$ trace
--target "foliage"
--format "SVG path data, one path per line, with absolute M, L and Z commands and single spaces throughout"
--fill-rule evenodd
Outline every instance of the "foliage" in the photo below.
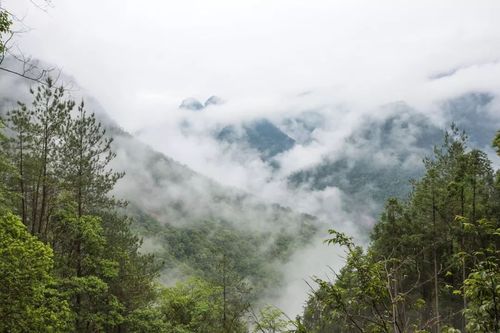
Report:
M 472 259 L 476 264 L 467 278 L 463 283 L 463 295 L 469 300 L 467 309 L 465 309 L 465 316 L 467 319 L 467 329 L 472 332 L 500 332 L 500 251 L 497 246 L 500 241 L 500 227 L 490 220 L 482 219 L 476 224 L 471 224 L 464 222 L 468 234 L 478 238 L 482 239 L 481 246 L 470 253 L 461 254 Z
M 138 308 L 128 315 L 125 322 L 125 326 L 128 328 L 128 332 L 133 333 L 155 332 L 156 333 L 171 333 L 171 325 L 168 324 L 166 319 L 158 306 L 152 306 L 146 307 Z
M 498 131 L 495 138 L 493 142 L 493 146 L 496 150 L 497 153 L 500 157 L 500 131 Z
M 53 263 L 53 253 L 50 247 L 41 242 L 29 233 L 19 219 L 10 213 L 0 217 L 0 318 L 0 331 L 5 332 L 64 332 L 68 331 L 71 315 L 68 303 L 57 290 L 57 282 L 51 274 Z
M 467 328 L 470 332 L 498 332 L 500 329 L 500 270 L 497 263 L 488 262 L 484 262 L 477 266 L 464 282 L 465 296 L 469 299 L 469 303 L 468 307 L 465 311 L 465 315 L 468 321 Z
M 351 238 L 333 230 L 329 231 L 333 237 L 326 242 L 347 248 L 346 264 L 336 276 L 334 282 L 315 279 L 319 287 L 308 301 L 304 314 L 304 322 L 307 328 L 313 332 L 357 331 L 362 332 L 405 332 L 412 331 L 455 332 L 459 331 L 492 332 L 499 330 L 499 253 L 498 249 L 500 230 L 499 210 L 500 202 L 500 177 L 495 182 L 491 163 L 484 152 L 467 148 L 467 136 L 453 125 L 450 131 L 446 133 L 442 145 L 434 148 L 434 155 L 423 160 L 426 172 L 420 180 L 413 182 L 413 190 L 407 201 L 389 199 L 378 223 L 372 231 L 372 241 L 366 252 L 354 245 Z
M 275 307 L 271 306 L 265 306 L 259 311 L 259 315 L 256 322 L 254 326 L 253 333 L 281 333 L 290 332 L 291 328 L 294 324 L 291 320 L 287 318 L 281 310 Z
M 185 226 L 165 225 L 155 225 L 156 221 L 146 216 L 140 216 L 138 221 L 145 226 L 140 232 L 162 246 L 157 250 L 157 257 L 165 261 L 164 270 L 168 276 L 175 278 L 181 278 L 194 275 L 212 281 L 219 279 L 220 273 L 220 265 L 223 258 L 230 264 L 231 270 L 241 278 L 244 278 L 251 290 L 250 300 L 270 292 L 282 283 L 283 279 L 280 267 L 297 248 L 309 242 L 311 238 L 310 230 L 303 230 L 299 235 L 293 235 L 285 229 L 280 235 L 274 236 L 267 232 L 249 231 L 242 227 L 238 227 L 228 221 L 199 221 Z
M 0 59 L 4 59 L 3 58 L 3 54 L 5 51 L 5 43 L 3 39 L 3 35 L 11 31 L 10 30 L 10 29 L 12 22 L 9 15 L 7 11 L 3 10 L 0 7 Z M 0 61 L 1 64 L 1 60 Z
M 1 150 L 1 172 L 2 179 L 1 198 L 10 197 L 11 201 L 4 204 L 6 210 L 12 210 L 17 213 L 30 233 L 46 243 L 38 249 L 41 256 L 47 248 L 50 252 L 50 267 L 55 266 L 47 274 L 52 289 L 42 290 L 40 298 L 32 297 L 25 306 L 33 313 L 32 324 L 50 315 L 44 313 L 59 308 L 68 312 L 69 319 L 65 323 L 69 328 L 65 331 L 88 332 L 102 331 L 111 332 L 127 330 L 127 325 L 139 325 L 137 313 L 147 312 L 155 298 L 154 283 L 159 268 L 151 256 L 139 254 L 140 240 L 130 231 L 130 221 L 115 212 L 122 204 L 109 194 L 122 174 L 108 167 L 115 155 L 111 150 L 111 140 L 93 114 L 87 113 L 82 102 L 75 112 L 75 102 L 69 99 L 63 87 L 56 87 L 52 79 L 48 79 L 45 83 L 31 90 L 33 101 L 30 105 L 19 102 L 17 109 L 8 113 L 6 121 L 8 129 L 9 145 Z M 66 302 L 61 306 L 52 306 L 50 295 L 56 295 Z M 13 246 L 8 244 L 4 247 L 8 250 Z M 13 321 L 7 320 L 8 325 L 13 325 Z
M 223 312 L 223 305 L 221 297 L 222 293 L 222 288 L 197 278 L 192 278 L 185 282 L 179 282 L 173 287 L 167 288 L 162 292 L 160 304 L 160 310 L 163 316 L 167 319 L 170 326 L 170 331 L 175 333 L 188 332 L 223 332 L 223 326 L 222 320 Z

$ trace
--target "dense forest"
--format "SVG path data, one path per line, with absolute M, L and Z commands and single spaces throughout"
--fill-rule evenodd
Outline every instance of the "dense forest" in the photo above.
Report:
M 318 287 L 309 298 L 304 314 L 303 322 L 306 332 L 498 332 L 500 328 L 500 251 L 500 173 L 493 171 L 490 161 L 483 151 L 467 148 L 467 136 L 452 125 L 451 131 L 446 133 L 443 143 L 435 147 L 433 155 L 424 160 L 426 173 L 422 178 L 413 182 L 413 189 L 407 200 L 389 199 L 379 220 L 371 234 L 371 242 L 367 250 L 355 245 L 349 236 L 330 230 L 332 237 L 327 243 L 344 247 L 346 251 L 346 263 L 340 272 L 333 272 L 333 281 L 316 280 Z M 493 143 L 500 155 L 500 131 Z
M 207 219 L 182 226 L 164 225 L 112 193 L 125 173 L 114 169 L 113 132 L 81 101 L 73 101 L 67 89 L 50 77 L 35 80 L 25 77 L 34 81 L 30 90 L 31 100 L 22 100 L 2 116 L 0 142 L 0 332 L 97 332 L 136 333 L 145 332 L 186 333 L 190 332 L 223 333 L 252 332 L 256 333 L 397 332 L 500 332 L 500 171 L 494 169 L 487 153 L 469 146 L 467 135 L 454 125 L 435 146 L 433 153 L 423 160 L 424 176 L 411 181 L 411 190 L 406 199 L 390 198 L 370 234 L 370 244 L 358 246 L 351 236 L 331 229 L 325 247 L 334 246 L 345 252 L 345 266 L 339 271 L 330 271 L 331 280 L 314 277 L 303 313 L 292 319 L 276 307 L 264 304 L 263 296 L 279 292 L 283 276 L 278 264 L 286 261 L 295 249 L 310 243 L 318 227 L 313 217 L 304 214 L 298 228 L 288 229 L 282 224 L 278 238 L 265 231 L 250 233 L 226 221 Z M 12 22 L 11 14 L 3 10 L 0 14 L 0 37 L 9 36 Z M 158 251 L 144 251 L 143 237 L 154 238 L 162 244 Z M 500 130 L 491 143 L 500 157 Z M 0 39 L 0 65 L 8 48 Z M 165 271 L 175 282 L 165 281 Z M 9 73 L 22 76 L 27 73 Z

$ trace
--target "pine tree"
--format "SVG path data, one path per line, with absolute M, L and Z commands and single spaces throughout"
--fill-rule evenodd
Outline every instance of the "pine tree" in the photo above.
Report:
M 8 127 L 14 132 L 12 148 L 14 152 L 15 164 L 18 168 L 21 202 L 19 206 L 23 222 L 29 227 L 31 232 L 46 240 L 50 229 L 50 224 L 60 190 L 59 178 L 56 172 L 56 165 L 61 142 L 60 138 L 62 126 L 69 117 L 74 105 L 73 101 L 65 99 L 63 87 L 55 87 L 52 79 L 48 78 L 45 85 L 40 85 L 34 90 L 29 90 L 34 97 L 33 104 L 29 107 L 23 103 L 19 103 L 19 109 L 13 111 L 8 114 Z
M 103 210 L 114 208 L 121 203 L 108 195 L 116 183 L 125 174 L 113 171 L 108 165 L 116 155 L 111 149 L 112 138 L 106 136 L 106 131 L 96 119 L 95 114 L 88 114 L 84 107 L 83 100 L 79 105 L 75 116 L 66 118 L 62 128 L 61 138 L 63 143 L 59 153 L 59 159 L 58 172 L 64 183 L 64 188 L 76 204 L 76 215 L 80 217 L 87 214 L 91 214 Z

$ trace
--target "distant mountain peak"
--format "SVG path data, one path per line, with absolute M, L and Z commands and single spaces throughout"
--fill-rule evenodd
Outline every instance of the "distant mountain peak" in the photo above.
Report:
M 204 106 L 205 108 L 209 106 L 210 105 L 219 105 L 224 103 L 224 100 L 217 96 L 213 95 L 207 99 L 204 104 Z
M 180 105 L 179 108 L 184 109 L 195 111 L 198 111 L 204 108 L 203 104 L 198 100 L 196 98 L 190 97 L 183 100 Z
M 221 98 L 215 95 L 211 95 L 206 101 L 203 105 L 198 99 L 191 97 L 184 99 L 179 106 L 179 108 L 194 111 L 200 111 L 205 108 L 211 105 L 220 105 L 224 103 L 225 101 Z

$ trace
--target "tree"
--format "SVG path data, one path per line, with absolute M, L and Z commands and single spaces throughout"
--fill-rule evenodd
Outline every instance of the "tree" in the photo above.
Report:
M 123 307 L 122 314 L 124 318 L 124 322 L 116 327 L 117 332 L 129 329 L 131 325 L 139 325 L 140 319 L 146 316 L 151 316 L 158 309 L 155 305 L 158 297 L 156 282 L 161 265 L 152 254 L 141 254 L 139 251 L 142 243 L 139 239 L 131 230 L 131 225 L 132 221 L 128 218 L 115 213 L 110 212 L 101 214 L 102 220 L 103 234 L 106 240 L 103 252 L 106 259 L 118 264 L 118 274 L 107 281 L 109 288 L 108 292 L 115 296 Z
M 133 333 L 155 332 L 156 333 L 171 333 L 171 326 L 167 323 L 165 318 L 160 310 L 159 306 L 151 306 L 149 307 L 136 309 L 132 313 L 128 315 L 126 319 L 125 324 L 127 328 L 126 332 Z
M 122 310 L 123 306 L 116 297 L 110 292 L 108 283 L 119 274 L 119 266 L 117 262 L 106 257 L 105 250 L 107 241 L 104 235 L 101 217 L 86 215 L 79 217 L 72 213 L 75 208 L 71 207 L 64 212 L 59 213 L 56 220 L 54 234 L 57 241 L 53 246 L 56 253 L 56 272 L 61 280 L 61 289 L 71 301 L 71 307 L 75 314 L 75 331 L 82 332 L 97 330 L 102 330 L 107 327 L 117 325 L 123 322 Z M 75 243 L 80 245 L 80 252 L 76 252 Z
M 253 333 L 285 333 L 291 331 L 291 326 L 294 326 L 295 323 L 286 317 L 282 311 L 275 307 L 271 306 L 264 306 L 259 312 L 259 316 L 255 318 L 256 320 L 255 325 L 254 323 Z
M 497 153 L 500 157 L 500 131 L 498 131 L 495 138 L 494 138 L 493 142 L 493 146 L 496 150 Z
M 9 158 L 6 152 L 5 146 L 8 142 L 7 138 L 3 135 L 2 131 L 4 128 L 3 122 L 0 118 L 0 214 L 5 214 L 3 213 L 8 212 L 13 205 L 15 194 L 9 187 L 8 185 L 13 177 L 14 173 L 14 169 L 10 162 Z
M 66 117 L 61 129 L 61 136 L 62 144 L 59 152 L 57 169 L 59 177 L 63 179 L 63 186 L 76 204 L 76 215 L 80 216 L 115 207 L 118 203 L 109 193 L 117 182 L 125 174 L 116 172 L 109 168 L 109 164 L 116 155 L 111 149 L 112 138 L 106 136 L 106 131 L 96 119 L 94 114 L 88 114 L 84 107 L 84 103 L 82 100 L 74 117 Z
M 310 317 L 306 323 L 314 332 L 345 332 L 405 332 L 418 330 L 422 331 L 424 325 L 408 313 L 421 307 L 422 303 L 420 299 L 414 299 L 412 294 L 420 285 L 420 279 L 410 279 L 411 283 L 407 283 L 409 267 L 415 266 L 415 262 L 411 256 L 392 257 L 380 259 L 371 248 L 366 253 L 359 247 L 354 245 L 351 238 L 334 230 L 329 230 L 332 237 L 327 243 L 341 246 L 346 248 L 347 254 L 346 264 L 339 273 L 335 273 L 335 282 L 326 281 L 316 278 L 319 289 L 314 293 L 315 305 L 320 312 L 312 315 L 327 318 L 326 326 Z
M 198 278 L 192 278 L 184 282 L 179 282 L 173 287 L 164 289 L 161 296 L 160 305 L 160 310 L 167 323 L 170 328 L 169 332 L 175 333 L 202 332 L 225 332 L 224 325 L 222 320 L 223 312 L 223 306 L 221 296 L 222 288 Z
M 471 253 L 466 254 L 476 263 L 468 277 L 464 282 L 463 291 L 468 300 L 468 306 L 465 310 L 465 315 L 468 321 L 467 325 L 467 329 L 472 332 L 500 332 L 500 249 L 497 248 L 500 241 L 500 225 L 495 221 L 482 219 L 475 224 L 468 223 L 467 219 L 463 219 L 464 227 L 471 236 L 476 237 L 482 240 L 482 246 L 478 247 Z
M 7 11 L 0 8 L 0 65 L 4 57 L 6 49 L 6 43 L 4 39 L 4 35 L 9 34 L 12 22 L 9 15 Z
M 73 112 L 75 103 L 68 98 L 63 87 L 55 87 L 52 80 L 48 79 L 45 84 L 31 91 L 34 98 L 32 105 L 20 103 L 17 110 L 9 112 L 7 119 L 10 131 L 10 148 L 7 154 L 15 169 L 9 182 L 15 193 L 15 209 L 31 232 L 53 248 L 55 265 L 54 274 L 59 282 L 57 287 L 67 299 L 74 314 L 72 331 L 81 332 L 99 331 L 120 332 L 127 329 L 127 316 L 147 311 L 156 296 L 153 283 L 159 268 L 151 256 L 139 254 L 140 240 L 130 232 L 130 222 L 115 211 L 122 203 L 108 194 L 122 175 L 108 167 L 115 155 L 111 150 L 111 140 L 93 114 L 88 114 L 83 103 Z
M 53 254 L 51 248 L 40 241 L 29 233 L 17 217 L 9 213 L 0 217 L 0 318 L 0 331 L 5 332 L 66 332 L 70 330 L 71 313 L 69 309 L 68 303 L 56 289 L 56 280 L 50 275 L 53 264 Z
M 464 286 L 465 294 L 469 300 L 469 305 L 465 311 L 465 315 L 468 320 L 467 327 L 468 331 L 473 332 L 500 332 L 500 269 L 497 263 L 486 261 L 479 264 L 473 271 L 465 281 Z
M 491 163 L 483 151 L 467 148 L 467 136 L 452 125 L 452 130 L 446 133 L 443 145 L 435 147 L 433 155 L 425 159 L 426 174 L 419 180 L 413 182 L 413 189 L 407 201 L 389 199 L 381 216 L 371 235 L 371 243 L 366 252 L 355 246 L 348 236 L 331 231 L 333 237 L 328 243 L 344 246 L 347 250 L 347 262 L 333 282 L 316 279 L 319 287 L 309 300 L 304 316 L 304 323 L 311 331 L 317 333 L 341 331 L 378 332 L 400 332 L 428 330 L 434 332 L 497 332 L 500 328 L 499 318 L 500 244 L 500 176 L 495 183 Z M 493 145 L 499 146 L 500 142 L 497 138 Z
M 74 102 L 65 98 L 65 92 L 63 87 L 55 87 L 52 79 L 48 78 L 45 85 L 41 85 L 30 91 L 34 97 L 31 107 L 19 102 L 19 108 L 8 113 L 7 120 L 8 127 L 14 132 L 12 139 L 12 148 L 13 164 L 17 166 L 17 172 L 19 177 L 18 184 L 21 201 L 18 207 L 24 224 L 28 226 L 31 232 L 45 239 L 49 236 L 51 220 L 61 188 L 56 170 L 58 155 L 62 141 L 61 136 L 62 125 L 67 121 L 74 106 Z

